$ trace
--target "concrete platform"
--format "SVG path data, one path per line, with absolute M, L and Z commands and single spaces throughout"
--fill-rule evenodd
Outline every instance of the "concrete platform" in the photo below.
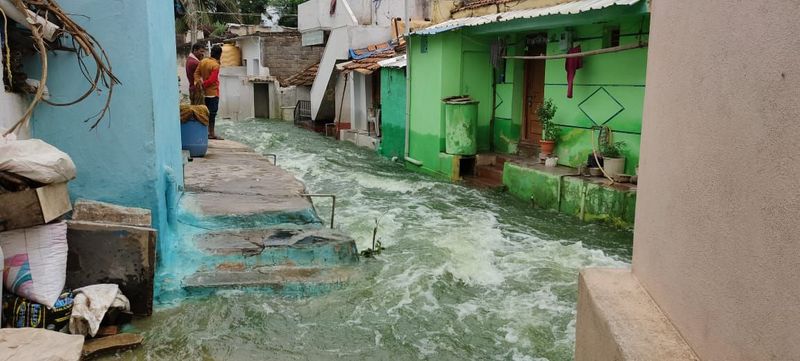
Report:
M 185 165 L 185 193 L 181 200 L 181 208 L 184 212 L 182 221 L 190 224 L 203 225 L 214 220 L 240 225 L 244 222 L 257 225 L 289 223 L 302 224 L 320 223 L 308 198 L 301 196 L 305 191 L 305 186 L 289 173 L 278 167 L 273 165 L 272 161 L 254 152 L 244 144 L 228 141 L 209 140 L 209 153 L 203 158 L 197 158 Z
M 175 294 L 175 287 L 166 291 L 173 295 L 205 295 L 220 289 L 257 289 L 283 295 L 313 295 L 333 288 L 349 279 L 360 257 L 353 239 L 341 233 L 324 228 L 310 200 L 302 195 L 305 191 L 304 183 L 241 143 L 211 140 L 207 157 L 197 158 L 185 165 L 185 192 L 181 200 L 179 218 L 182 235 L 176 248 L 175 271 L 169 274 L 170 283 L 180 288 L 184 294 Z
M 614 360 L 624 361 L 631 360 L 692 361 L 699 360 L 686 342 L 629 270 L 625 269 L 586 269 L 581 272 L 579 280 L 579 291 L 575 357 L 575 361 Z
M 612 183 L 603 177 L 585 177 L 578 175 L 576 169 L 561 166 L 555 167 L 547 167 L 536 162 L 513 160 L 504 163 L 503 183 L 511 194 L 526 201 L 530 201 L 537 207 L 556 210 L 562 213 L 573 215 L 585 221 L 603 221 L 624 228 L 630 228 L 634 225 L 637 193 L 635 184 Z
M 265 268 L 253 271 L 235 272 L 205 272 L 194 274 L 184 280 L 184 287 L 190 290 L 229 288 L 239 289 L 244 288 L 267 288 L 281 292 L 284 288 L 305 289 L 303 293 L 310 294 L 318 293 L 318 290 L 324 290 L 345 283 L 357 274 L 354 268 L 300 268 L 288 267 L 286 268 Z

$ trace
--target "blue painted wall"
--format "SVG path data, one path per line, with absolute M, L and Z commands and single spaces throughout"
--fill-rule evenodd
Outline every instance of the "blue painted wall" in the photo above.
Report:
M 151 209 L 153 213 L 154 225 L 160 232 L 160 251 L 166 250 L 165 236 L 170 233 L 168 209 L 173 208 L 183 181 L 178 102 L 178 86 L 175 68 L 174 22 L 172 1 L 158 0 L 61 0 L 60 4 L 69 13 L 82 15 L 72 17 L 90 32 L 106 49 L 115 73 L 122 83 L 115 88 L 110 113 L 96 130 L 90 131 L 84 120 L 97 113 L 106 97 L 95 94 L 85 101 L 70 107 L 56 107 L 41 105 L 34 114 L 32 125 L 34 137 L 42 139 L 70 154 L 78 168 L 78 178 L 70 183 L 71 198 L 85 198 Z M 74 53 L 58 51 L 49 53 L 49 79 L 47 84 L 53 100 L 60 102 L 72 100 L 84 92 L 88 86 L 78 68 Z

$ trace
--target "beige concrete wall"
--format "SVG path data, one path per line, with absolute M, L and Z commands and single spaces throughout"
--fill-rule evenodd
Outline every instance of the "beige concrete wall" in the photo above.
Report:
M 653 3 L 648 72 L 641 154 L 640 179 L 634 247 L 633 272 L 702 360 L 800 360 L 800 99 L 800 6 L 796 0 L 750 1 L 660 1 Z

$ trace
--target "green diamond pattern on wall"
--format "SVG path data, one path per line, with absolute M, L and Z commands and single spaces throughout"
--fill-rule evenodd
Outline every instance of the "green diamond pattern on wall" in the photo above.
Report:
M 606 87 L 600 87 L 579 104 L 579 108 L 596 126 L 605 125 L 618 115 L 625 110 L 625 107 L 604 88 Z

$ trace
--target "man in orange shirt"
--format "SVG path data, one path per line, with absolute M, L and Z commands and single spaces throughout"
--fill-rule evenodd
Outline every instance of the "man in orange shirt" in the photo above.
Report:
M 220 61 L 222 53 L 222 48 L 218 45 L 211 47 L 210 57 L 203 59 L 199 64 L 195 72 L 194 77 L 197 89 L 202 89 L 205 99 L 205 104 L 209 111 L 209 139 L 223 139 L 215 134 L 215 121 L 219 106 L 219 81 Z

